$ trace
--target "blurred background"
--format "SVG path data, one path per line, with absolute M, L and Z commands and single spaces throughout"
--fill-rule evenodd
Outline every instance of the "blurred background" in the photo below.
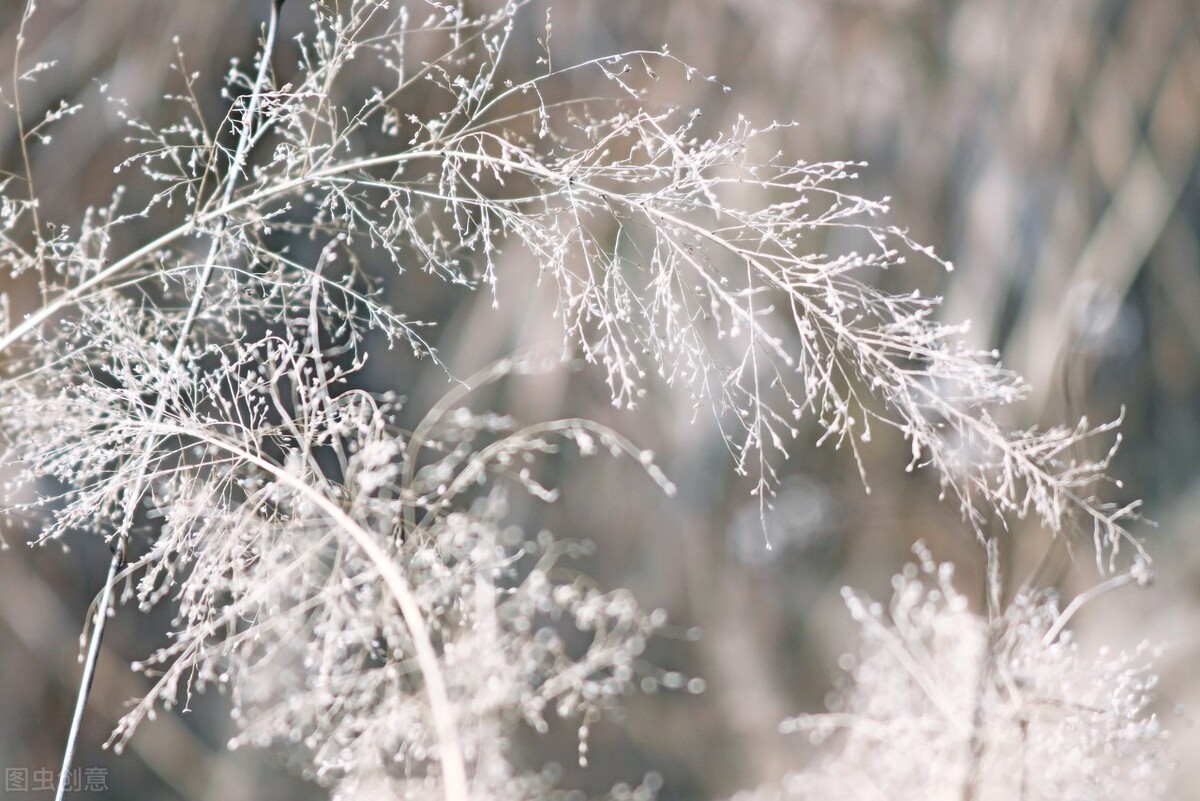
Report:
M 562 0 L 552 4 L 553 51 L 558 62 L 661 45 L 731 87 L 731 92 L 666 74 L 654 89 L 659 101 L 703 109 L 707 131 L 729 126 L 740 113 L 758 122 L 796 120 L 776 138 L 787 159 L 867 161 L 857 193 L 892 198 L 891 220 L 957 264 L 950 275 L 921 264 L 888 280 L 944 294 L 946 319 L 971 319 L 974 344 L 995 349 L 1033 384 L 1029 401 L 1007 412 L 1010 425 L 1029 426 L 1126 416 L 1112 500 L 1145 499 L 1148 524 L 1137 528 L 1157 560 L 1157 584 L 1099 599 L 1077 618 L 1084 641 L 1129 647 L 1144 638 L 1168 642 L 1158 711 L 1177 735 L 1176 797 L 1200 799 L 1200 334 L 1200 1 L 1188 0 Z M 856 634 L 838 592 L 846 584 L 885 600 L 916 538 L 959 566 L 964 591 L 981 592 L 980 549 L 928 476 L 904 474 L 908 446 L 897 438 L 870 443 L 868 496 L 846 454 L 795 444 L 764 542 L 757 509 L 710 420 L 691 421 L 690 401 L 657 387 L 639 414 L 613 411 L 600 376 L 583 371 L 512 382 L 489 400 L 525 418 L 584 414 L 614 425 L 657 454 L 681 493 L 669 501 L 625 464 L 592 460 L 562 472 L 559 504 L 518 510 L 528 525 L 595 541 L 596 555 L 581 567 L 608 587 L 629 586 L 645 606 L 666 608 L 677 627 L 649 656 L 656 664 L 706 680 L 704 694 L 666 693 L 634 699 L 621 725 L 604 723 L 593 732 L 591 769 L 578 772 L 570 733 L 527 746 L 528 763 L 562 762 L 565 784 L 596 793 L 656 770 L 668 799 L 713 799 L 777 780 L 808 757 L 802 744 L 776 733 L 782 717 L 822 709 L 842 653 L 853 648 Z M 162 95 L 179 89 L 174 36 L 189 68 L 203 71 L 201 98 L 216 120 L 226 111 L 218 89 L 229 58 L 250 59 L 268 0 L 42 0 L 28 28 L 23 63 L 56 60 L 58 65 L 21 89 L 24 116 L 35 120 L 62 100 L 86 106 L 32 154 L 45 217 L 70 224 L 88 204 L 106 202 L 117 181 L 111 166 L 129 153 L 125 130 L 99 84 L 148 120 L 170 120 Z M 323 797 L 271 752 L 228 753 L 230 726 L 220 697 L 200 697 L 189 712 L 148 724 L 119 759 L 98 747 L 144 679 L 127 668 L 159 642 L 169 609 L 147 616 L 126 607 L 107 634 L 78 764 L 104 771 L 108 797 L 189 801 Z M 10 533 L 0 567 L 0 766 L 55 771 L 77 686 L 76 639 L 109 560 L 103 543 L 80 541 L 31 550 Z M 530 307 L 553 300 L 535 286 L 536 271 L 513 260 L 502 280 L 500 306 L 410 273 L 391 291 L 398 304 L 439 320 L 442 355 L 459 376 L 514 350 L 554 340 L 555 322 Z M 1053 549 L 1042 579 L 1070 596 L 1098 578 L 1089 541 Z M 371 380 L 409 395 L 419 409 L 446 390 L 445 377 L 380 361 Z M 527 9 L 507 67 L 515 76 L 533 72 L 549 4 L 538 0 Z M 1009 580 L 1020 583 L 1047 554 L 1046 535 L 1011 520 L 1015 544 L 1007 558 Z M 23 1 L 0 2 L 0 64 L 10 65 Z M 0 169 L 20 171 L 14 116 L 0 113 Z M 312 23 L 295 1 L 284 6 L 284 39 Z

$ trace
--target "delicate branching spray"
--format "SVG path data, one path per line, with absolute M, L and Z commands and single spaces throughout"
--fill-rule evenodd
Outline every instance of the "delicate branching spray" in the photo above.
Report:
M 535 357 L 512 358 L 460 383 L 409 431 L 400 394 L 366 392 L 360 378 L 374 347 L 402 347 L 442 371 L 429 326 L 394 310 L 377 291 L 387 269 L 393 282 L 423 272 L 467 292 L 492 293 L 517 264 L 553 288 L 565 355 L 600 371 L 617 406 L 634 409 L 647 393 L 680 386 L 721 426 L 736 470 L 751 476 L 764 509 L 801 420 L 815 420 L 824 442 L 858 453 L 879 432 L 911 443 L 911 469 L 930 470 L 976 534 L 994 515 L 1033 516 L 1058 537 L 1083 519 L 1104 569 L 1117 570 L 1122 548 L 1142 549 L 1124 528 L 1137 506 L 1114 508 L 1094 494 L 1112 458 L 1077 458 L 1076 444 L 1114 431 L 1115 423 L 1012 432 L 998 423 L 995 410 L 1024 396 L 1022 380 L 962 342 L 963 327 L 937 321 L 938 297 L 879 289 L 878 274 L 934 253 L 880 220 L 887 206 L 850 193 L 856 163 L 793 163 L 754 155 L 777 128 L 743 120 L 716 136 L 701 135 L 696 112 L 651 105 L 646 90 L 666 71 L 716 84 L 664 48 L 566 64 L 545 35 L 538 75 L 516 81 L 504 61 L 523 2 L 468 13 L 465 2 L 354 0 L 311 5 L 312 31 L 288 44 L 296 62 L 281 83 L 276 43 L 282 0 L 273 0 L 256 58 L 228 72 L 229 114 L 212 130 L 192 88 L 202 77 L 181 68 L 180 118 L 161 129 L 124 112 L 136 151 L 116 170 L 153 191 L 145 208 L 127 208 L 123 192 L 69 227 L 50 224 L 29 182 L 6 181 L 0 214 L 0 264 L 9 276 L 40 275 L 39 305 L 1 329 L 0 430 L 17 477 L 8 488 L 10 513 L 36 518 L 41 542 L 85 533 L 104 538 L 114 553 L 88 636 L 81 691 L 63 762 L 67 776 L 105 622 L 116 599 L 176 610 L 170 643 L 135 666 L 155 677 L 151 689 L 121 721 L 111 741 L 119 750 L 142 721 L 212 685 L 230 693 L 240 732 L 230 745 L 287 745 L 341 798 L 534 799 L 550 792 L 550 778 L 513 767 L 509 738 L 521 721 L 543 732 L 552 716 L 578 720 L 584 759 L 590 725 L 624 695 L 655 675 L 640 655 L 664 616 L 578 579 L 566 565 L 580 546 L 518 531 L 507 518 L 511 492 L 555 499 L 537 464 L 561 449 L 629 457 L 668 493 L 674 488 L 650 455 L 611 429 L 581 418 L 526 424 L 471 405 L 473 389 L 506 375 L 544 368 Z M 992 789 L 998 776 L 1052 798 L 1084 797 L 1096 748 L 1121 750 L 1120 788 L 1148 783 L 1159 741 L 1134 656 L 1085 661 L 1063 631 L 1070 614 L 1033 592 L 981 619 L 970 612 L 927 554 L 899 580 L 891 620 L 855 595 L 847 600 L 867 639 L 842 710 L 786 724 L 822 736 L 846 732 L 839 755 L 792 790 L 889 798 L 1026 797 Z M 915 739 L 945 758 L 907 765 L 887 744 Z M 148 218 L 170 220 L 154 237 L 130 244 L 123 232 Z M 1021 754 L 1069 744 L 1071 758 L 1032 767 Z M 585 72 L 608 91 L 578 99 L 565 90 Z M 427 115 L 406 112 L 418 91 L 438 98 Z M 22 152 L 56 118 L 21 128 Z M 822 253 L 831 233 L 860 249 Z M 584 632 L 584 649 L 566 647 L 565 630 Z M 1088 683 L 1098 674 L 1119 678 L 1098 689 Z

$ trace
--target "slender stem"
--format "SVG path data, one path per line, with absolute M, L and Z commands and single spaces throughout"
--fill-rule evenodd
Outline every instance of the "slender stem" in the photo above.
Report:
M 986 552 L 987 556 L 985 589 L 988 611 L 987 635 L 980 658 L 976 681 L 971 731 L 968 743 L 967 764 L 960 796 L 963 801 L 975 801 L 979 797 L 982 778 L 982 767 L 987 748 L 987 701 L 1003 630 L 1000 605 L 1001 597 L 1001 569 L 997 538 L 989 537 L 986 541 Z
M 56 793 L 56 801 L 62 801 L 66 790 L 85 708 L 95 674 L 102 637 L 105 629 L 105 622 L 110 612 L 117 575 L 124 561 L 124 543 L 122 540 L 115 548 L 93 623 L 93 630 L 84 664 L 83 671 L 74 709 L 72 721 L 64 751 L 63 762 Z
M 113 554 L 93 624 L 93 629 L 66 744 L 55 799 L 63 801 L 68 785 L 86 704 L 94 679 L 100 646 L 112 606 L 117 577 L 125 561 L 129 537 L 138 504 L 145 490 L 148 469 L 153 447 L 153 439 L 147 439 L 140 456 L 134 483 L 126 498 L 122 522 L 114 537 Z M 216 232 L 172 354 L 172 359 L 154 410 L 154 421 L 159 422 L 164 416 L 181 363 L 183 355 L 213 273 L 215 260 L 219 254 L 226 218 L 222 217 Z M 266 37 L 252 94 L 242 117 L 242 127 L 222 198 L 222 206 L 229 206 L 249 149 L 253 119 L 258 109 L 274 46 L 278 24 L 279 3 L 273 3 L 271 10 Z
M 1110 591 L 1134 582 L 1134 576 L 1129 573 L 1122 573 L 1077 595 L 1062 613 L 1058 617 L 1043 637 L 1043 646 L 1048 647 L 1059 637 L 1066 626 L 1073 617 L 1081 608 L 1092 600 Z

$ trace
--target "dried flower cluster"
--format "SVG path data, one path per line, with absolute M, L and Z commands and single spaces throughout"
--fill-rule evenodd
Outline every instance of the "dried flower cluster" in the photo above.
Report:
M 782 725 L 783 732 L 805 734 L 815 743 L 831 742 L 830 757 L 813 769 L 790 776 L 783 791 L 754 797 L 883 799 L 1121 799 L 1161 797 L 1163 770 L 1168 763 L 1165 733 L 1151 707 L 1156 679 L 1151 667 L 1160 650 L 1147 644 L 1128 652 L 1085 655 L 1063 626 L 1074 610 L 1060 611 L 1052 594 L 1022 594 L 1006 610 L 989 618 L 971 611 L 967 598 L 954 587 L 952 565 L 934 563 L 929 553 L 918 545 L 919 564 L 910 564 L 893 581 L 895 592 L 888 610 L 851 591 L 845 593 L 850 612 L 863 631 L 859 654 L 842 660 L 849 679 L 830 713 L 792 718 Z
M 718 418 L 740 471 L 755 475 L 764 505 L 776 480 L 772 463 L 811 417 L 835 445 L 857 450 L 877 428 L 895 429 L 912 443 L 912 467 L 931 467 L 972 526 L 995 514 L 1035 515 L 1055 533 L 1079 516 L 1094 530 L 1098 559 L 1116 558 L 1132 508 L 1110 508 L 1090 494 L 1111 459 L 1077 460 L 1072 446 L 1113 426 L 1007 432 L 992 411 L 1023 396 L 1020 379 L 960 343 L 961 328 L 934 321 L 938 298 L 877 289 L 878 274 L 928 250 L 874 219 L 887 208 L 845 192 L 857 164 L 792 164 L 758 154 L 771 131 L 743 121 L 719 136 L 702 136 L 696 113 L 649 105 L 644 89 L 668 69 L 701 77 L 664 49 L 561 66 L 548 49 L 537 77 L 511 81 L 502 60 L 522 3 L 509 1 L 472 16 L 463 2 L 352 0 L 334 12 L 314 3 L 315 34 L 289 43 L 299 62 L 279 79 L 276 8 L 250 68 L 234 63 L 226 79 L 230 110 L 220 128 L 209 129 L 181 53 L 178 122 L 160 129 L 125 113 L 136 153 L 116 169 L 153 190 L 145 207 L 129 208 L 124 191 L 74 225 L 52 224 L 24 183 L 6 180 L 0 214 L 0 265 L 8 277 L 39 276 L 41 306 L 2 321 L 0 404 L 12 515 L 35 516 L 43 542 L 87 531 L 109 541 L 115 556 L 96 619 L 101 626 L 119 586 L 144 609 L 168 600 L 178 609 L 171 643 L 139 664 L 157 683 L 114 733 L 118 745 L 159 705 L 173 707 L 210 684 L 229 688 L 244 732 L 234 743 L 291 743 L 342 797 L 535 798 L 548 792 L 546 775 L 517 776 L 507 757 L 507 737 L 521 719 L 540 731 L 551 714 L 580 720 L 584 754 L 588 725 L 646 676 L 638 655 L 662 619 L 622 593 L 603 594 L 551 567 L 576 547 L 528 536 L 506 523 L 504 495 L 515 487 L 552 501 L 536 463 L 562 446 L 631 455 L 668 492 L 671 486 L 650 457 L 612 431 L 580 419 L 526 425 L 466 405 L 468 380 L 409 432 L 399 427 L 400 397 L 365 392 L 356 380 L 378 342 L 402 346 L 440 370 L 428 326 L 393 310 L 378 292 L 380 270 L 427 273 L 468 291 L 493 292 L 514 252 L 556 288 L 565 351 L 600 367 L 617 406 L 632 407 L 657 384 L 682 385 Z M 856 675 L 864 694 L 831 720 L 868 719 L 837 766 L 898 789 L 961 783 L 959 750 L 972 738 L 972 687 L 937 676 L 968 677 L 990 635 L 947 586 L 928 596 L 907 581 L 900 589 L 893 629 L 853 600 L 873 643 Z M 1003 650 L 986 695 L 981 777 L 1012 776 L 1022 748 L 1072 743 L 1072 756 L 1033 776 L 1047 797 L 1076 797 L 1058 789 L 1095 772 L 1096 747 L 1152 740 L 1149 726 L 1112 730 L 1141 707 L 1124 662 L 1083 663 L 1064 639 L 1033 647 L 1052 620 L 1052 607 L 1026 600 L 1001 621 Z M 944 776 L 911 776 L 881 748 L 871 729 L 945 750 Z M 603 81 L 607 96 L 571 97 L 571 77 L 585 70 Z M 129 242 L 126 229 L 149 218 L 174 220 L 152 241 Z M 62 108 L 21 134 L 24 148 L 71 108 Z M 841 240 L 856 248 L 837 256 L 821 252 Z M 519 360 L 496 367 L 495 376 L 529 366 Z M 430 114 L 408 114 L 419 92 Z M 1107 685 L 1085 690 L 1101 670 Z

